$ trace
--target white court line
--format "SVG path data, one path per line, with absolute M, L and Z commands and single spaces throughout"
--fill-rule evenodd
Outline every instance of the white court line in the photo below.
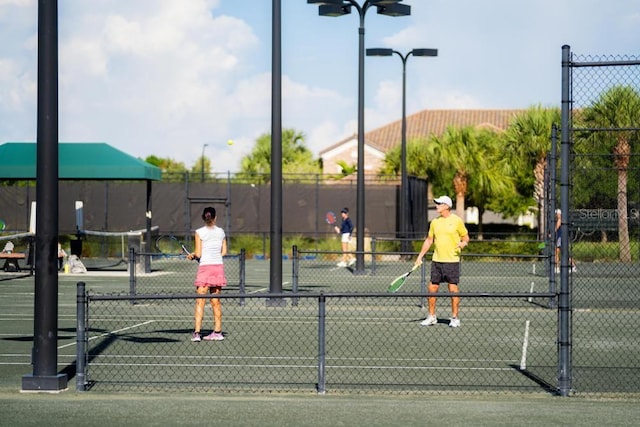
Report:
M 535 284 L 532 280 L 530 290 L 530 294 L 533 294 Z M 533 298 L 531 297 L 530 298 L 529 296 L 528 301 L 530 304 L 533 300 Z
M 146 325 L 152 323 L 156 322 L 155 320 L 151 320 L 145 322 L 133 325 L 128 327 L 113 331 L 107 332 L 104 333 L 94 337 L 90 337 L 89 341 L 116 333 Z M 58 348 L 59 350 L 70 346 L 76 345 L 76 344 L 75 340 L 74 342 L 60 346 Z
M 251 294 L 257 293 L 268 290 L 270 288 L 266 288 L 267 287 L 263 288 L 260 288 L 256 290 L 254 290 L 248 293 Z
M 529 332 L 530 322 L 528 319 L 525 324 L 525 330 L 522 349 L 522 355 L 520 365 L 520 370 L 525 370 L 526 368 L 526 361 L 527 353 L 529 338 Z

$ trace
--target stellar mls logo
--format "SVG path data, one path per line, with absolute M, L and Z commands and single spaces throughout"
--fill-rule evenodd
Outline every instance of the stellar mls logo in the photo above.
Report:
M 574 221 L 579 222 L 604 223 L 617 222 L 619 217 L 618 210 L 616 209 L 575 209 L 572 216 Z M 630 208 L 628 215 L 628 221 L 637 222 L 640 220 L 640 210 L 636 208 Z

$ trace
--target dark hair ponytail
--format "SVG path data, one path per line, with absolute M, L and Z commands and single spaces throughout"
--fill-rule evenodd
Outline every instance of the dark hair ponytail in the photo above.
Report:
M 216 213 L 215 208 L 211 207 L 205 207 L 203 211 L 202 217 L 203 221 L 207 224 L 211 224 L 215 221 L 216 217 Z

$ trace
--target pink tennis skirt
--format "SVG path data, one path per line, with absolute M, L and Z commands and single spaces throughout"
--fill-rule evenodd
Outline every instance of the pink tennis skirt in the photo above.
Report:
M 196 287 L 223 287 L 227 285 L 227 282 L 224 271 L 224 264 L 218 264 L 216 265 L 202 265 L 198 267 L 197 275 L 194 283 Z

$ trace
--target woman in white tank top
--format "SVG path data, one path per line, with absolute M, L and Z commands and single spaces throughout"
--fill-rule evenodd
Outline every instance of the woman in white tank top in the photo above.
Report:
M 206 224 L 195 231 L 195 252 L 188 255 L 189 259 L 199 259 L 199 267 L 194 283 L 197 293 L 201 295 L 211 294 L 216 295 L 220 294 L 222 289 L 227 283 L 224 271 L 223 258 L 227 251 L 227 244 L 224 230 L 216 226 L 216 210 L 212 207 L 206 207 L 201 217 Z M 201 337 L 201 329 L 204 312 L 205 298 L 197 298 L 194 311 L 195 328 L 190 341 L 199 342 L 203 339 L 209 341 L 220 341 L 224 339 L 222 332 L 222 310 L 220 298 L 210 298 L 210 302 L 213 312 L 213 331 L 208 335 Z

